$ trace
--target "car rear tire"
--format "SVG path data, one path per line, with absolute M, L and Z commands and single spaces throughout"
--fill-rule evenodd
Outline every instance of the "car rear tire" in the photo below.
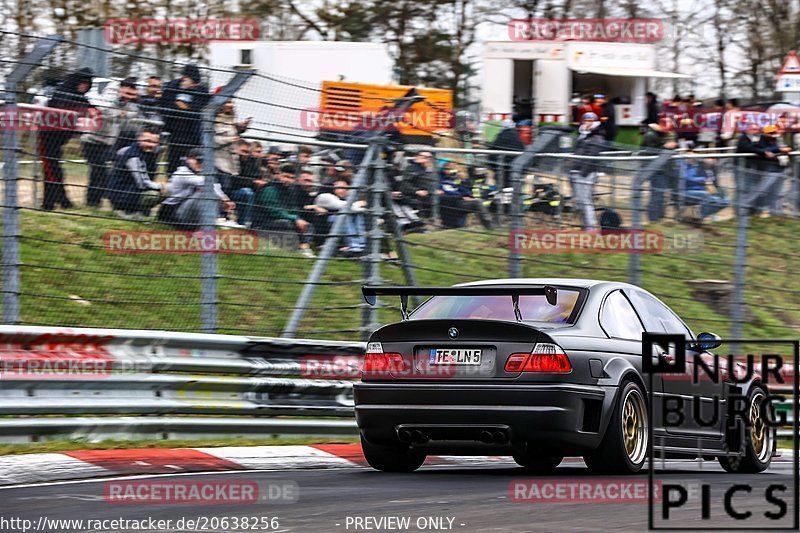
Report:
M 584 456 L 584 460 L 591 471 L 597 473 L 611 473 L 630 474 L 639 472 L 645 463 L 648 446 L 648 410 L 642 389 L 635 382 L 628 381 L 621 384 L 617 400 L 606 433 L 600 446 L 595 450 Z
M 406 446 L 383 446 L 370 443 L 361 436 L 361 442 L 362 450 L 368 464 L 374 469 L 385 472 L 412 472 L 418 469 L 424 462 L 426 458 L 426 454 Z
M 735 473 L 761 473 L 769 467 L 776 448 L 775 429 L 767 425 L 762 408 L 762 404 L 767 398 L 767 392 L 762 387 L 754 387 L 748 395 L 750 420 L 746 426 L 745 437 L 745 447 L 744 454 L 735 457 L 723 456 L 718 458 L 719 463 L 726 472 Z
M 563 456 L 552 456 L 540 454 L 534 451 L 530 451 L 523 454 L 518 454 L 513 456 L 515 462 L 526 470 L 527 473 L 534 474 L 549 474 L 553 472 L 563 460 Z

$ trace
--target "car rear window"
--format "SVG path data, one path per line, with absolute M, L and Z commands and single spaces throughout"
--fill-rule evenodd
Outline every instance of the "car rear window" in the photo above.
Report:
M 439 296 L 430 298 L 419 307 L 410 315 L 409 319 L 475 319 L 516 321 L 511 295 L 500 296 Z M 549 305 L 544 295 L 520 295 L 519 306 L 524 322 L 566 323 L 573 323 L 577 317 L 575 311 L 581 293 L 577 290 L 563 289 L 558 288 L 557 305 Z

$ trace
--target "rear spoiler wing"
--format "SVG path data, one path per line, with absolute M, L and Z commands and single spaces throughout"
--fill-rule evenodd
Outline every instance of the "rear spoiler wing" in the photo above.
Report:
M 549 285 L 528 287 L 501 287 L 489 285 L 476 286 L 437 287 L 433 286 L 362 286 L 362 293 L 367 304 L 372 306 L 376 304 L 378 296 L 399 296 L 401 300 L 401 311 L 404 320 L 408 318 L 407 304 L 409 296 L 511 296 L 517 321 L 523 321 L 519 307 L 519 295 L 544 295 L 549 305 L 557 305 L 557 288 Z

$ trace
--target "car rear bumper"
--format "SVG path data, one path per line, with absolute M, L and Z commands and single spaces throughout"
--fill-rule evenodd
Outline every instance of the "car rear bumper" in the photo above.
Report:
M 491 447 L 473 437 L 483 431 L 499 430 L 508 436 L 502 446 L 515 451 L 529 445 L 538 449 L 577 454 L 598 447 L 602 439 L 617 388 L 570 384 L 512 384 L 376 383 L 356 383 L 354 388 L 356 421 L 364 438 L 376 444 L 398 444 L 398 429 L 419 430 L 428 438 L 414 443 L 416 447 L 460 453 L 480 453 L 481 448 L 497 452 L 497 441 Z

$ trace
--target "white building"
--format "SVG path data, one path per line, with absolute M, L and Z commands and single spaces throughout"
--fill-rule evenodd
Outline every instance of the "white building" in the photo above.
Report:
M 486 42 L 483 57 L 482 115 L 484 119 L 510 118 L 512 114 L 527 111 L 531 114 L 534 123 L 545 122 L 570 122 L 570 101 L 573 94 L 602 92 L 610 98 L 619 97 L 630 103 L 616 106 L 618 125 L 635 125 L 645 117 L 644 95 L 648 90 L 648 80 L 652 78 L 679 78 L 688 76 L 656 70 L 656 46 L 651 44 L 609 43 L 603 42 L 527 41 Z

